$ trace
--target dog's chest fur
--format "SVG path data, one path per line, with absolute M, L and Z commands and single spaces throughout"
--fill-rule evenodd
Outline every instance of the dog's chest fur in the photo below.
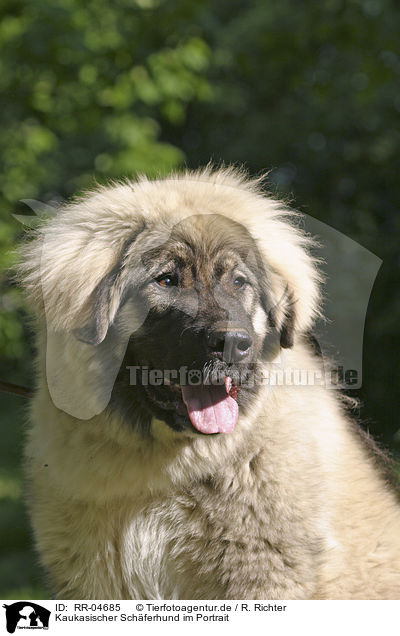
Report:
M 144 506 L 130 511 L 125 520 L 119 540 L 120 544 L 122 585 L 127 589 L 130 598 L 136 599 L 151 598 L 157 599 L 168 598 L 179 598 L 182 592 L 179 579 L 174 572 L 171 562 L 170 554 L 171 530 L 162 513 L 162 504 Z
M 315 572 L 315 564 L 320 546 L 315 528 L 300 526 L 296 511 L 286 509 L 278 501 L 276 506 L 265 498 L 266 492 L 255 491 L 252 496 L 242 491 L 238 480 L 234 478 L 230 483 L 219 484 L 212 480 L 206 480 L 182 491 L 173 493 L 167 497 L 138 503 L 125 514 L 119 532 L 122 580 L 129 598 L 260 598 L 264 595 L 273 598 L 309 596 L 315 585 L 311 572 Z
M 199 502 L 195 502 L 190 496 L 181 493 L 162 500 L 157 500 L 134 507 L 126 515 L 120 538 L 121 568 L 123 583 L 131 598 L 177 598 L 205 598 L 204 594 L 211 598 L 220 598 L 226 596 L 226 588 L 221 579 L 215 565 L 221 560 L 221 547 L 213 544 L 213 539 L 210 535 L 211 524 L 200 509 Z M 202 527 L 197 527 L 201 519 Z M 214 528 L 214 533 L 219 532 Z

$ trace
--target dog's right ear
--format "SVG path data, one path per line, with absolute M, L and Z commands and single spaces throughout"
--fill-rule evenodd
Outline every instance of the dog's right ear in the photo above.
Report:
M 92 292 L 87 302 L 89 309 L 90 317 L 87 323 L 82 327 L 73 330 L 74 336 L 80 341 L 86 344 L 97 346 L 105 339 L 110 325 L 114 319 L 121 302 L 121 298 L 123 289 L 121 283 L 121 265 L 119 262 L 100 282 Z
M 139 282 L 135 279 L 139 279 L 145 274 L 140 258 L 136 258 L 136 263 L 127 270 L 126 265 L 134 245 L 144 228 L 142 227 L 133 234 L 125 244 L 117 263 L 113 267 L 110 272 L 105 275 L 92 292 L 86 304 L 86 314 L 88 318 L 84 326 L 73 330 L 73 334 L 81 342 L 96 346 L 103 342 L 107 335 L 110 326 L 114 321 L 129 286 L 133 296 Z
M 133 325 L 138 325 L 146 316 L 135 296 L 135 279 L 143 275 L 139 253 L 138 239 L 144 228 L 143 224 L 135 223 L 124 242 L 119 238 L 113 241 L 112 232 L 108 243 L 106 233 L 102 236 L 82 221 L 75 226 L 67 218 L 64 224 L 61 219 L 58 226 L 57 221 L 43 228 L 42 235 L 27 248 L 27 255 L 32 256 L 25 266 L 24 282 L 31 298 L 36 294 L 36 302 L 46 338 L 45 366 L 47 387 L 54 405 L 59 409 L 78 419 L 87 420 L 103 412 L 110 400 L 115 380 L 122 363 Z

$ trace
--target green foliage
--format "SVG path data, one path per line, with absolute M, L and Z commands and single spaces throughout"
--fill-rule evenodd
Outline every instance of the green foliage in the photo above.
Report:
M 5 599 L 32 598 L 31 599 L 49 598 L 49 591 L 45 589 L 41 581 L 43 577 L 32 549 L 32 540 L 26 515 L 25 505 L 22 496 L 22 480 L 20 464 L 21 447 L 23 435 L 23 407 L 19 398 L 12 396 L 3 396 L 1 401 L 2 407 L 0 461 L 0 598 Z

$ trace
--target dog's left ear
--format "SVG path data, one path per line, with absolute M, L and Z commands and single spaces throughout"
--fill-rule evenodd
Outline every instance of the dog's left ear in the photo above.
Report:
M 290 348 L 294 345 L 295 324 L 296 320 L 295 309 L 295 302 L 293 294 L 288 287 L 285 291 L 285 297 L 283 303 L 283 321 L 280 328 L 280 344 L 282 348 Z
M 268 323 L 273 330 L 277 340 L 282 348 L 291 348 L 294 343 L 294 338 L 296 327 L 296 315 L 294 294 L 288 283 L 284 284 L 281 276 L 277 272 L 266 265 L 258 248 L 253 240 L 253 249 L 248 252 L 246 260 L 249 262 L 251 269 L 257 273 L 257 277 L 260 282 L 261 290 L 261 304 L 268 318 Z
M 268 317 L 268 321 L 271 327 L 278 332 L 279 341 L 282 348 L 291 348 L 294 343 L 294 339 L 296 323 L 295 301 L 293 293 L 287 285 L 280 299 L 271 304 L 271 295 L 264 292 L 262 302 Z
M 285 321 L 281 329 L 280 343 L 282 348 L 291 348 L 294 343 L 294 329 L 295 319 L 292 312 L 287 316 L 285 317 Z
M 271 326 L 276 330 L 282 348 L 291 348 L 296 340 L 296 334 L 304 334 L 310 331 L 315 320 L 320 314 L 320 285 L 323 281 L 318 265 L 318 261 L 312 255 L 314 243 L 312 239 L 290 222 L 291 211 L 283 209 L 280 214 L 275 214 L 272 218 L 265 215 L 265 228 L 259 227 L 260 237 L 258 242 L 265 266 L 270 291 L 268 298 L 270 302 L 268 314 Z

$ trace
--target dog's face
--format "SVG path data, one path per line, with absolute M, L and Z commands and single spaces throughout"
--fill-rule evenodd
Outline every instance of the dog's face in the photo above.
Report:
M 309 249 L 313 242 L 294 224 L 294 214 L 260 190 L 258 184 L 247 180 L 240 171 L 209 169 L 153 181 L 145 179 L 101 188 L 59 211 L 21 251 L 20 277 L 39 316 L 44 346 L 40 349 L 50 397 L 56 408 L 81 421 L 100 415 L 107 409 L 119 412 L 127 423 L 148 432 L 155 417 L 175 430 L 196 434 L 232 432 L 241 413 L 250 412 L 249 406 L 260 402 L 254 395 L 261 390 L 258 371 L 264 372 L 266 361 L 275 361 L 282 347 L 287 348 L 309 330 L 318 311 L 320 277 Z
M 141 325 L 133 330 L 112 394 L 110 408 L 122 411 L 128 420 L 141 423 L 142 429 L 147 430 L 153 416 L 161 420 L 175 430 L 201 434 L 233 432 L 240 411 L 245 411 L 257 389 L 253 382 L 259 362 L 274 359 L 281 345 L 290 347 L 290 312 L 286 312 L 286 321 L 279 331 L 276 327 L 276 303 L 271 288 L 268 272 L 254 240 L 243 226 L 221 215 L 193 215 L 177 223 L 168 231 L 146 227 L 136 239 L 135 259 L 140 258 L 140 275 L 130 276 L 130 269 L 137 271 L 135 263 L 125 256 L 117 267 L 126 281 L 120 300 L 121 308 L 132 302 L 136 308 L 140 306 L 145 317 Z M 113 302 L 113 288 L 116 279 L 108 277 L 98 290 L 97 312 L 106 313 L 100 303 Z M 102 321 L 97 319 L 97 326 L 102 330 Z

